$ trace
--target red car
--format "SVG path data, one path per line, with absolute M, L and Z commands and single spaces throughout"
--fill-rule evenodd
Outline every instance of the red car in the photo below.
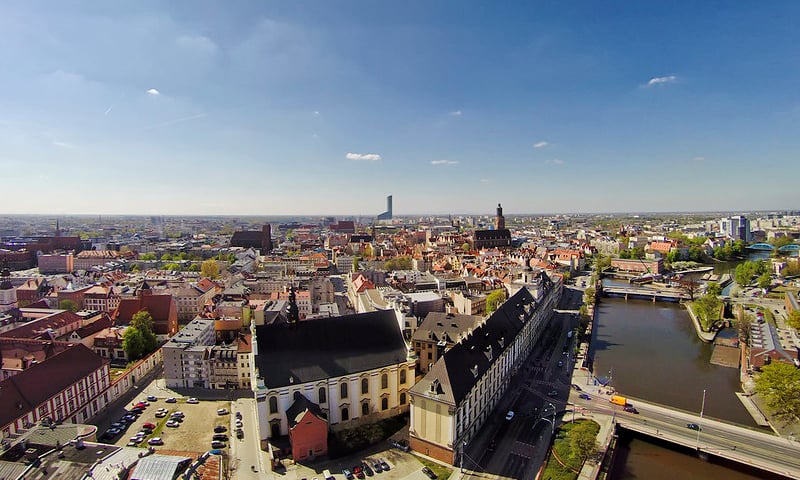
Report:
M 145 428 L 148 428 L 152 430 L 156 428 L 156 425 L 150 422 L 147 422 L 143 424 L 144 429 Z

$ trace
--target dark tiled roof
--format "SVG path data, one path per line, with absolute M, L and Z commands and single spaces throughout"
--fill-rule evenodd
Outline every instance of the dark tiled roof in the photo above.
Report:
M 43 362 L 36 364 L 20 373 L 0 382 L 0 427 L 7 425 L 43 403 L 49 399 L 103 366 L 104 360 L 85 346 L 81 344 L 77 344 Z
M 525 287 L 512 296 L 478 328 L 474 329 L 472 333 L 450 349 L 436 362 L 427 375 L 412 388 L 412 394 L 424 395 L 430 392 L 433 384 L 436 393 L 436 398 L 446 403 L 457 405 L 467 396 L 473 387 L 501 355 L 505 348 L 512 344 L 517 335 L 524 326 L 523 315 L 528 304 L 532 310 L 535 304 L 533 296 Z M 548 287 L 547 295 L 552 284 L 542 271 L 542 279 Z
M 309 400 L 299 392 L 294 392 L 294 401 L 290 407 L 286 410 L 288 425 L 291 430 L 302 418 L 306 411 L 310 412 L 319 419 L 325 419 L 319 406 Z
M 257 342 L 259 354 L 256 358 L 257 365 L 267 387 L 274 388 L 346 375 L 397 364 L 407 360 L 407 348 L 393 310 L 382 310 L 373 312 L 335 317 L 314 319 L 300 322 L 295 329 L 284 323 L 256 327 Z
M 76 330 L 75 333 L 82 339 L 101 331 L 106 328 L 113 326 L 113 322 L 108 315 L 103 315 L 102 319 L 99 319 Z
M 437 342 L 443 340 L 449 344 L 456 343 L 462 334 L 466 334 L 470 330 L 478 326 L 483 320 L 482 316 L 458 314 L 449 314 L 442 312 L 429 312 L 422 323 L 417 329 L 413 335 L 412 340 L 419 341 L 432 341 Z

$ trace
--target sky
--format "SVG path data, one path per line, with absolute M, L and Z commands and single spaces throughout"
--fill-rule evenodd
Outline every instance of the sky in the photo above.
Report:
M 237 1 L 107 2 L 37 1 L 0 2 L 0 214 L 376 215 L 385 209 L 385 196 L 393 194 L 394 214 L 492 214 L 497 203 L 508 213 L 723 211 L 798 209 L 800 168 L 800 2 L 628 1 L 523 2 L 433 1 Z

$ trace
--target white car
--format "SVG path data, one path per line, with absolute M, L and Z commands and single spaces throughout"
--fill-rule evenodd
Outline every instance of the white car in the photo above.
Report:
M 242 428 L 243 424 L 241 420 L 236 420 L 235 424 L 236 428 Z
M 225 415 L 229 413 L 229 411 L 225 408 L 221 408 L 217 410 L 217 414 L 220 415 Z
M 505 418 L 507 421 L 511 421 L 514 417 L 515 416 L 515 412 L 513 411 L 508 411 L 508 412 L 505 417 Z
M 196 398 L 192 397 L 187 400 L 188 405 L 189 404 L 198 404 L 199 402 L 200 401 Z

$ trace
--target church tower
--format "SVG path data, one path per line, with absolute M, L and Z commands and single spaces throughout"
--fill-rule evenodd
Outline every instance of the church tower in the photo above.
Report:
M 505 225 L 505 219 L 503 215 L 503 212 L 502 207 L 500 203 L 498 203 L 495 224 L 495 230 L 502 230 L 506 228 Z
M 12 285 L 10 271 L 7 260 L 4 260 L 0 274 L 0 312 L 4 312 L 13 309 L 17 307 L 17 302 L 16 291 Z

